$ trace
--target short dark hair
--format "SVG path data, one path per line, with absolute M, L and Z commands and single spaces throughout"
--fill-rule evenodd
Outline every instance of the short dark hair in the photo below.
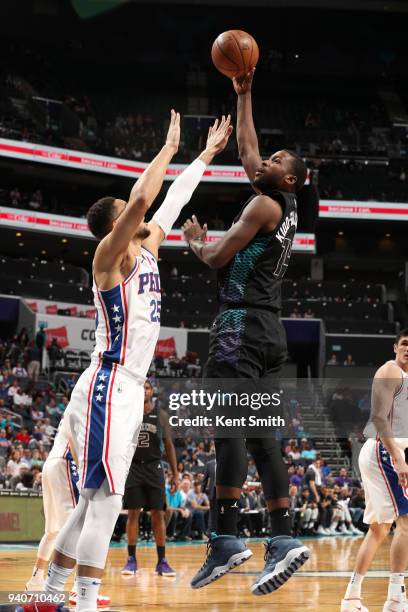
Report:
M 399 341 L 404 337 L 408 337 L 408 328 L 403 328 L 398 334 L 395 339 L 395 344 L 398 345 Z
M 112 221 L 114 217 L 113 212 L 114 211 L 113 206 L 115 198 L 111 196 L 106 196 L 96 201 L 89 209 L 87 213 L 87 218 L 88 226 L 91 232 L 98 240 L 102 240 L 112 229 Z
M 298 192 L 304 185 L 307 177 L 307 173 L 308 173 L 306 164 L 300 156 L 294 152 L 290 150 L 285 149 L 285 152 L 291 156 L 292 160 L 292 170 L 297 179 L 295 186 L 295 192 Z

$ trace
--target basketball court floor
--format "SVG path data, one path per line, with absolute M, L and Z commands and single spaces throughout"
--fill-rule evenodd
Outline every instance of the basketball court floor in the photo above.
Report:
M 168 610 L 200 612 L 224 612 L 236 610 L 255 609 L 259 612 L 299 612 L 305 610 L 315 610 L 321 612 L 332 612 L 337 611 L 351 572 L 354 558 L 362 538 L 358 537 L 304 538 L 312 553 L 311 558 L 288 583 L 275 593 L 264 597 L 256 597 L 251 594 L 250 587 L 263 563 L 264 548 L 260 539 L 247 542 L 254 554 L 248 562 L 209 586 L 199 590 L 192 590 L 189 585 L 191 578 L 205 559 L 206 543 L 178 544 L 169 544 L 166 551 L 169 564 L 178 571 L 175 578 L 164 578 L 155 575 L 156 553 L 154 543 L 141 544 L 138 548 L 139 573 L 135 576 L 122 578 L 120 571 L 126 559 L 127 550 L 125 544 L 116 545 L 111 548 L 102 583 L 101 593 L 110 595 L 112 599 L 111 610 L 128 612 L 143 608 L 157 612 Z M 0 592 L 23 590 L 35 559 L 36 547 L 21 545 L 0 545 Z M 381 612 L 387 594 L 390 536 L 380 551 L 363 586 L 364 603 L 371 612 Z

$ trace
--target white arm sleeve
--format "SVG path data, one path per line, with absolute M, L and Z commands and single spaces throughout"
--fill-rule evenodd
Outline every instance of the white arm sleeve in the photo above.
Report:
M 190 200 L 194 191 L 198 185 L 206 168 L 206 164 L 201 159 L 196 159 L 177 177 L 169 189 L 163 202 L 152 218 L 161 228 L 166 235 L 170 232 L 182 209 Z

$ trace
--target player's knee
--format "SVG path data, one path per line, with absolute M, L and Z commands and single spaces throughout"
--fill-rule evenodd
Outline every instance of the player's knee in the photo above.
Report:
M 217 457 L 216 484 L 222 486 L 241 488 L 246 478 L 248 466 L 246 448 L 244 440 L 236 438 L 222 439 L 218 438 L 215 442 Z
M 140 509 L 129 509 L 128 512 L 128 521 L 131 522 L 137 521 L 139 517 L 140 513 Z
M 372 523 L 369 528 L 372 536 L 372 537 L 376 537 L 375 538 L 382 541 L 388 534 L 391 527 L 391 524 L 385 523 Z
M 256 439 L 249 439 L 246 443 L 247 450 L 251 455 L 255 462 L 258 463 L 266 458 L 267 454 L 265 450 L 260 443 L 260 441 Z
M 396 523 L 396 533 L 400 534 L 404 536 L 408 536 L 408 515 L 404 515 L 399 517 Z

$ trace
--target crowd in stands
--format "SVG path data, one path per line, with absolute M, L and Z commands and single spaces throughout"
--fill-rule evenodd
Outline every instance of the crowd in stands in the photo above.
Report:
M 0 488 L 9 488 L 16 491 L 41 490 L 41 470 L 50 449 L 61 417 L 68 403 L 68 395 L 57 393 L 47 379 L 40 378 L 42 355 L 42 350 L 34 340 L 30 342 L 26 331 L 22 330 L 19 335 L 7 340 L 0 340 Z
M 76 375 L 67 375 L 65 382 L 65 393 L 60 392 L 42 376 L 38 378 L 41 366 L 33 368 L 32 361 L 41 360 L 38 351 L 30 361 L 37 344 L 31 342 L 23 329 L 19 335 L 0 343 L 0 489 L 10 489 L 16 492 L 41 492 L 41 472 L 54 438 L 58 424 L 68 403 L 71 390 L 75 384 Z M 295 400 L 290 400 L 285 407 L 291 439 L 282 441 L 282 453 L 287 464 L 290 483 L 290 510 L 294 533 L 329 535 L 358 533 L 362 525 L 364 498 L 359 480 L 351 478 L 344 468 L 335 474 L 317 452 L 314 443 L 303 424 L 300 404 Z M 168 538 L 175 539 L 203 538 L 208 529 L 210 501 L 213 495 L 215 458 L 214 441 L 208 438 L 196 439 L 192 433 L 175 439 L 180 485 L 176 488 L 170 485 L 170 475 L 167 470 Z M 244 536 L 261 535 L 268 532 L 268 515 L 259 476 L 253 459 L 248 456 L 248 474 L 239 503 L 240 512 L 239 531 Z M 158 404 L 167 407 L 166 393 L 159 380 L 166 361 L 157 357 L 152 365 L 151 373 Z M 199 373 L 200 366 L 193 354 L 180 360 L 174 357 L 167 360 L 170 373 L 175 379 L 180 378 L 176 365 L 180 361 L 187 364 L 184 374 L 193 377 Z M 142 534 L 149 538 L 149 518 L 145 512 L 142 516 Z
M 363 523 L 365 504 L 364 491 L 359 480 L 350 476 L 346 468 L 341 468 L 335 475 L 316 452 L 311 441 L 292 439 L 283 444 L 284 459 L 287 464 L 290 484 L 289 491 L 291 524 L 294 535 L 316 535 L 325 536 L 348 535 L 361 535 L 366 529 Z M 167 536 L 170 541 L 188 541 L 192 539 L 203 539 L 211 526 L 210 502 L 214 494 L 214 484 L 215 454 L 213 442 L 207 439 L 197 442 L 188 437 L 184 442 L 176 445 L 179 483 L 176 487 L 171 481 L 171 474 L 166 469 L 167 521 Z M 270 533 L 270 521 L 260 479 L 253 459 L 248 457 L 248 473 L 239 502 L 240 510 L 238 528 L 240 537 L 257 537 Z M 141 538 L 152 539 L 148 513 L 141 512 Z M 120 540 L 123 533 L 123 524 L 115 531 L 115 539 Z

